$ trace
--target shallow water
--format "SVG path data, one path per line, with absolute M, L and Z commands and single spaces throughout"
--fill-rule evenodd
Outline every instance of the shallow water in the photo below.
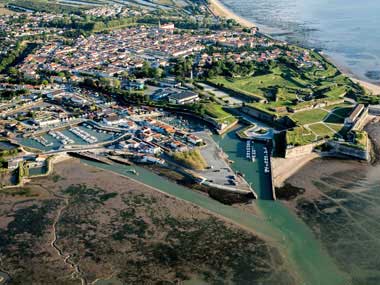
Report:
M 254 231 L 263 237 L 269 238 L 285 254 L 289 262 L 287 269 L 294 271 L 304 282 L 299 284 L 306 284 L 315 285 L 319 284 L 344 285 L 348 285 L 347 276 L 340 271 L 336 265 L 323 248 L 321 243 L 315 238 L 311 230 L 293 213 L 279 201 L 260 200 L 255 202 L 263 216 L 257 216 L 233 207 L 224 205 L 208 197 L 185 188 L 169 181 L 142 168 L 135 167 L 140 176 L 136 176 L 128 172 L 129 167 L 118 165 L 107 165 L 86 161 L 87 164 L 110 170 L 130 177 L 160 190 L 164 192 L 195 204 L 216 214 L 226 218 Z M 246 178 L 262 196 L 261 188 L 266 186 L 260 175 L 255 170 L 252 163 L 245 159 L 239 150 L 241 146 L 241 142 L 232 132 L 222 137 L 215 136 L 215 138 L 223 149 L 228 153 L 230 159 L 234 161 L 233 168 L 244 173 Z
M 335 63 L 351 72 L 358 78 L 380 83 L 380 34 L 379 30 L 380 24 L 380 1 L 372 0 L 364 0 L 360 1 L 354 0 L 337 1 L 323 0 L 221 0 L 226 6 L 238 14 L 262 27 L 262 31 L 271 34 L 275 37 L 305 46 L 321 49 L 332 58 Z
M 357 284 L 376 285 L 380 284 L 380 260 L 378 255 L 380 251 L 380 165 L 374 166 L 359 165 L 355 162 L 337 162 L 333 160 L 317 161 L 312 162 L 302 170 L 289 182 L 296 186 L 302 178 L 312 172 L 318 173 L 329 164 L 334 163 L 336 170 L 312 179 L 311 182 L 316 191 L 321 191 L 323 195 L 314 199 L 303 197 L 298 201 L 297 206 L 300 215 L 327 249 L 330 255 L 336 260 L 340 267 L 351 276 L 351 284 Z M 343 171 L 339 169 L 341 164 L 349 165 L 349 169 Z

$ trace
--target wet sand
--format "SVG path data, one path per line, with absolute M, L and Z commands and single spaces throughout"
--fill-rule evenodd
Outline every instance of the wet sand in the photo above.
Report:
M 245 27 L 255 27 L 256 25 L 250 21 L 244 18 L 239 16 L 233 12 L 220 2 L 221 1 L 215 0 L 209 0 L 210 4 L 210 8 L 215 15 L 221 17 L 234 20 L 241 25 Z
M 350 77 L 352 81 L 360 85 L 369 91 L 373 95 L 380 95 L 380 85 L 378 85 L 362 80 L 357 79 L 352 77 Z
M 378 162 L 374 164 L 352 160 L 332 159 L 323 159 L 317 158 L 303 166 L 300 170 L 285 181 L 285 186 L 278 191 L 285 191 L 290 188 L 301 190 L 296 197 L 283 202 L 292 210 L 308 225 L 327 250 L 331 257 L 335 259 L 340 268 L 348 274 L 351 279 L 349 284 L 357 285 L 366 284 L 380 284 L 380 262 L 377 254 L 380 250 L 380 166 Z M 380 150 L 380 123 L 376 122 L 365 126 L 377 150 Z
M 292 158 L 272 158 L 272 170 L 274 185 L 276 187 L 281 187 L 287 179 L 297 173 L 301 168 L 314 159 L 320 157 L 315 153 L 300 156 Z

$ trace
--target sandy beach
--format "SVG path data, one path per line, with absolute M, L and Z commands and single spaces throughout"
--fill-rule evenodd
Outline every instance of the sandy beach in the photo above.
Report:
M 311 161 L 320 156 L 314 152 L 310 154 L 304 155 L 292 158 L 272 158 L 272 169 L 274 185 L 276 187 L 282 187 L 285 181 L 289 178 L 294 175 L 303 167 Z
M 256 25 L 250 21 L 245 19 L 244 18 L 239 16 L 223 5 L 220 1 L 216 0 L 209 0 L 210 4 L 210 8 L 213 13 L 217 16 L 229 19 L 233 19 L 241 25 L 245 27 L 255 27 Z
M 236 14 L 229 9 L 218 0 L 209 0 L 210 4 L 209 8 L 215 15 L 223 18 L 232 19 L 236 21 L 241 25 L 245 27 L 253 27 L 257 26 L 257 25 L 246 19 Z M 366 81 L 354 78 L 351 72 L 347 70 L 343 70 L 344 68 L 339 66 L 339 69 L 354 82 L 362 86 L 374 95 L 380 95 L 380 86 Z M 335 61 L 329 57 L 324 54 L 325 58 L 326 57 L 336 65 Z
M 380 85 L 375 85 L 377 84 L 370 83 L 366 81 L 357 79 L 352 77 L 350 77 L 352 81 L 360 85 L 366 89 L 374 95 L 380 95 Z M 345 74 L 348 76 L 350 75 Z

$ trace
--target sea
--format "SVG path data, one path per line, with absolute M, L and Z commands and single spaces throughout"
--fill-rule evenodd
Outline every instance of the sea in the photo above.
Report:
M 380 0 L 374 0 L 256 0 L 220 0 L 224 5 L 238 15 L 255 23 L 262 31 L 276 38 L 306 47 L 320 49 L 338 66 L 345 72 L 359 79 L 365 80 L 380 85 Z

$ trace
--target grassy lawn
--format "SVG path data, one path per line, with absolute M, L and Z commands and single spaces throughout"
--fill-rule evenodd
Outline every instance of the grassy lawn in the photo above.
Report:
M 272 69 L 272 73 L 264 75 L 248 77 L 244 78 L 228 78 L 220 76 L 210 79 L 211 82 L 215 84 L 221 85 L 225 87 L 234 91 L 249 95 L 265 98 L 266 94 L 273 92 L 283 101 L 294 99 L 296 98 L 296 90 L 304 89 L 306 92 L 311 90 L 306 88 L 306 82 L 299 78 L 293 77 L 284 70 L 279 67 Z
M 347 87 L 345 86 L 342 86 L 334 88 L 333 89 L 325 93 L 325 96 L 332 98 L 336 98 L 337 99 L 344 96 L 347 91 Z
M 312 105 L 318 102 L 322 103 L 339 101 L 350 89 L 355 88 L 350 80 L 345 76 L 339 73 L 336 67 L 325 60 L 317 53 L 311 52 L 311 57 L 321 62 L 322 67 L 298 68 L 289 64 L 280 61 L 270 66 L 267 74 L 242 77 L 238 77 L 216 76 L 208 79 L 211 83 L 241 94 L 252 97 L 256 102 L 246 102 L 254 104 L 255 107 L 274 113 L 280 116 L 286 115 L 286 109 L 278 107 L 287 107 L 294 110 L 298 110 Z M 311 115 L 306 115 L 305 113 L 293 116 L 300 124 L 311 123 L 322 121 L 328 113 L 321 111 L 310 111 Z M 331 110 L 337 107 L 348 107 L 347 104 L 341 104 L 325 108 Z M 314 100 L 309 100 L 308 95 L 315 95 Z M 337 118 L 332 117 L 333 122 L 340 122 Z M 267 103 L 262 102 L 260 99 L 265 99 Z
M 325 125 L 322 123 L 319 123 L 311 125 L 309 127 L 314 133 L 318 135 L 319 138 L 332 137 L 335 135 L 335 132 L 334 132 Z
M 221 123 L 225 122 L 228 124 L 230 124 L 236 121 L 237 120 L 234 116 L 229 113 L 225 111 L 224 111 L 222 106 L 216 103 L 206 103 L 208 104 L 203 104 L 206 114 L 210 116 L 216 120 Z
M 344 118 L 339 116 L 333 115 L 335 114 L 331 114 L 323 121 L 327 123 L 338 124 L 343 124 L 344 122 Z
M 308 130 L 301 126 L 302 127 L 297 127 L 295 128 L 291 131 L 287 131 L 286 138 L 288 146 L 289 145 L 299 146 L 300 145 L 305 145 L 313 142 L 316 138 L 314 134 Z
M 324 107 L 324 109 L 331 110 L 337 109 L 340 108 L 346 108 L 351 107 L 352 109 L 353 105 L 347 102 L 343 102 L 345 103 L 331 105 L 329 106 Z
M 324 110 L 320 109 L 312 109 L 314 110 L 310 110 L 298 112 L 292 115 L 291 118 L 297 122 L 301 125 L 309 124 L 322 121 L 328 114 L 328 112 Z
M 343 129 L 344 125 L 342 124 L 336 124 L 326 123 L 327 126 L 328 124 L 328 126 L 336 131 L 336 133 L 338 133 Z
M 339 116 L 344 117 L 344 118 L 349 116 L 351 113 L 353 109 L 353 107 L 345 107 L 341 108 L 337 108 L 333 110 L 333 114 L 335 114 Z
M 326 123 L 341 124 L 343 124 L 346 117 L 348 117 L 351 113 L 353 108 L 351 107 L 338 107 L 334 109 L 333 108 L 332 112 L 325 120 Z
M 363 149 L 365 149 L 367 147 L 368 135 L 365 131 L 356 131 L 355 134 L 355 144 L 359 147 Z

